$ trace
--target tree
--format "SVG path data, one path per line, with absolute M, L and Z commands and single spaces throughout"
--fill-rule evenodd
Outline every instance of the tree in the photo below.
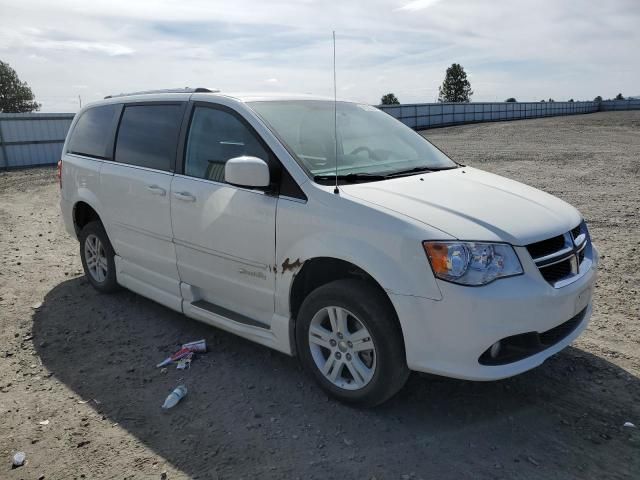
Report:
M 511 102 L 509 103 L 517 102 L 517 101 L 514 97 L 510 97 L 505 100 L 505 102 Z
M 624 98 L 621 93 L 618 93 L 616 97 L 615 96 L 615 100 L 624 100 Z
M 603 101 L 603 100 L 602 96 L 599 95 L 594 98 L 595 103 L 596 102 L 600 102 Z
M 556 101 L 552 98 L 549 98 L 548 101 L 549 103 L 553 103 Z
M 395 95 L 394 93 L 389 93 L 384 95 L 383 95 L 381 99 L 381 105 L 399 105 L 400 103 L 398 99 Z
M 439 88 L 439 93 L 438 102 L 445 102 L 468 103 L 473 93 L 470 82 L 468 81 L 467 76 L 462 66 L 459 64 L 453 63 L 446 71 L 445 78 L 442 84 Z
M 574 101 L 573 97 L 572 99 L 571 97 L 568 101 L 568 102 L 573 103 Z
M 17 74 L 13 68 L 7 63 L 0 61 L 0 113 L 25 113 L 39 110 L 41 105 L 35 101 L 34 95 L 27 83 L 20 81 Z

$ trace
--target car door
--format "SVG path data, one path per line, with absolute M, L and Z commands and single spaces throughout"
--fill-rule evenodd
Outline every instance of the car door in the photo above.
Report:
M 183 174 L 175 174 L 171 188 L 171 213 L 179 275 L 189 291 L 185 299 L 222 316 L 246 323 L 257 322 L 257 326 L 270 324 L 274 309 L 275 272 L 273 268 L 275 255 L 275 221 L 277 198 L 266 189 L 246 189 L 225 183 L 224 176 L 226 160 L 243 155 L 257 156 L 274 165 L 272 154 L 249 124 L 235 111 L 227 107 L 204 103 L 195 103 L 191 108 L 189 126 L 185 136 Z
M 118 257 L 117 270 L 118 282 L 130 289 L 177 310 L 181 310 L 181 300 L 175 250 L 172 240 L 172 231 L 170 213 L 170 190 L 181 123 L 186 102 L 165 103 L 125 104 L 117 133 L 114 158 L 114 162 L 105 162 L 100 174 L 100 190 L 106 209 L 107 230 Z

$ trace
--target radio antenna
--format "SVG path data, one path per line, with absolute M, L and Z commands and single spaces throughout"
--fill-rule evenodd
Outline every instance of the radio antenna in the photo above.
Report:
M 335 29 L 333 32 L 333 66 L 334 100 L 334 134 L 335 156 L 335 183 L 334 194 L 339 194 L 338 183 L 338 145 L 337 122 L 337 104 L 336 61 L 336 50 Z

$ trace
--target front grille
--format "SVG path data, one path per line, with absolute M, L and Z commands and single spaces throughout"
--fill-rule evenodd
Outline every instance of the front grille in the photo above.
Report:
M 548 255 L 562 249 L 565 243 L 565 239 L 563 235 L 561 235 L 552 238 L 531 244 L 527 246 L 527 249 L 531 255 L 534 259 L 540 257 Z
M 582 224 L 579 225 L 571 230 L 571 232 L 573 239 L 577 238 L 581 233 L 582 229 Z
M 576 330 L 584 319 L 587 310 L 587 306 L 583 310 L 567 321 L 551 329 L 544 332 L 528 332 L 507 337 L 500 340 L 500 348 L 497 355 L 491 356 L 491 346 L 479 357 L 478 362 L 483 365 L 503 365 L 524 359 L 555 345 L 567 337 Z
M 541 267 L 540 271 L 543 277 L 550 283 L 552 283 L 567 277 L 572 273 L 571 268 L 571 262 L 570 258 L 565 260 L 545 267 Z
M 590 242 L 586 226 L 583 221 L 565 234 L 527 245 L 526 247 L 544 279 L 556 288 L 564 284 L 564 280 L 577 276 L 580 271 L 580 266 L 583 262 Z

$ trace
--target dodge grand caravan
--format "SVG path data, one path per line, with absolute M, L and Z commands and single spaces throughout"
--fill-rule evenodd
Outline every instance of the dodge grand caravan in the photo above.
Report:
M 79 240 L 82 263 L 89 282 L 100 292 L 111 292 L 122 286 L 193 318 L 297 357 L 325 390 L 342 401 L 371 406 L 385 401 L 403 386 L 411 370 L 473 380 L 497 380 L 529 370 L 568 345 L 585 329 L 592 311 L 592 294 L 598 256 L 580 212 L 558 198 L 511 180 L 456 163 L 420 135 L 372 106 L 305 96 L 226 95 L 206 88 L 144 92 L 110 97 L 81 109 L 71 125 L 60 164 L 61 210 L 68 231 Z

